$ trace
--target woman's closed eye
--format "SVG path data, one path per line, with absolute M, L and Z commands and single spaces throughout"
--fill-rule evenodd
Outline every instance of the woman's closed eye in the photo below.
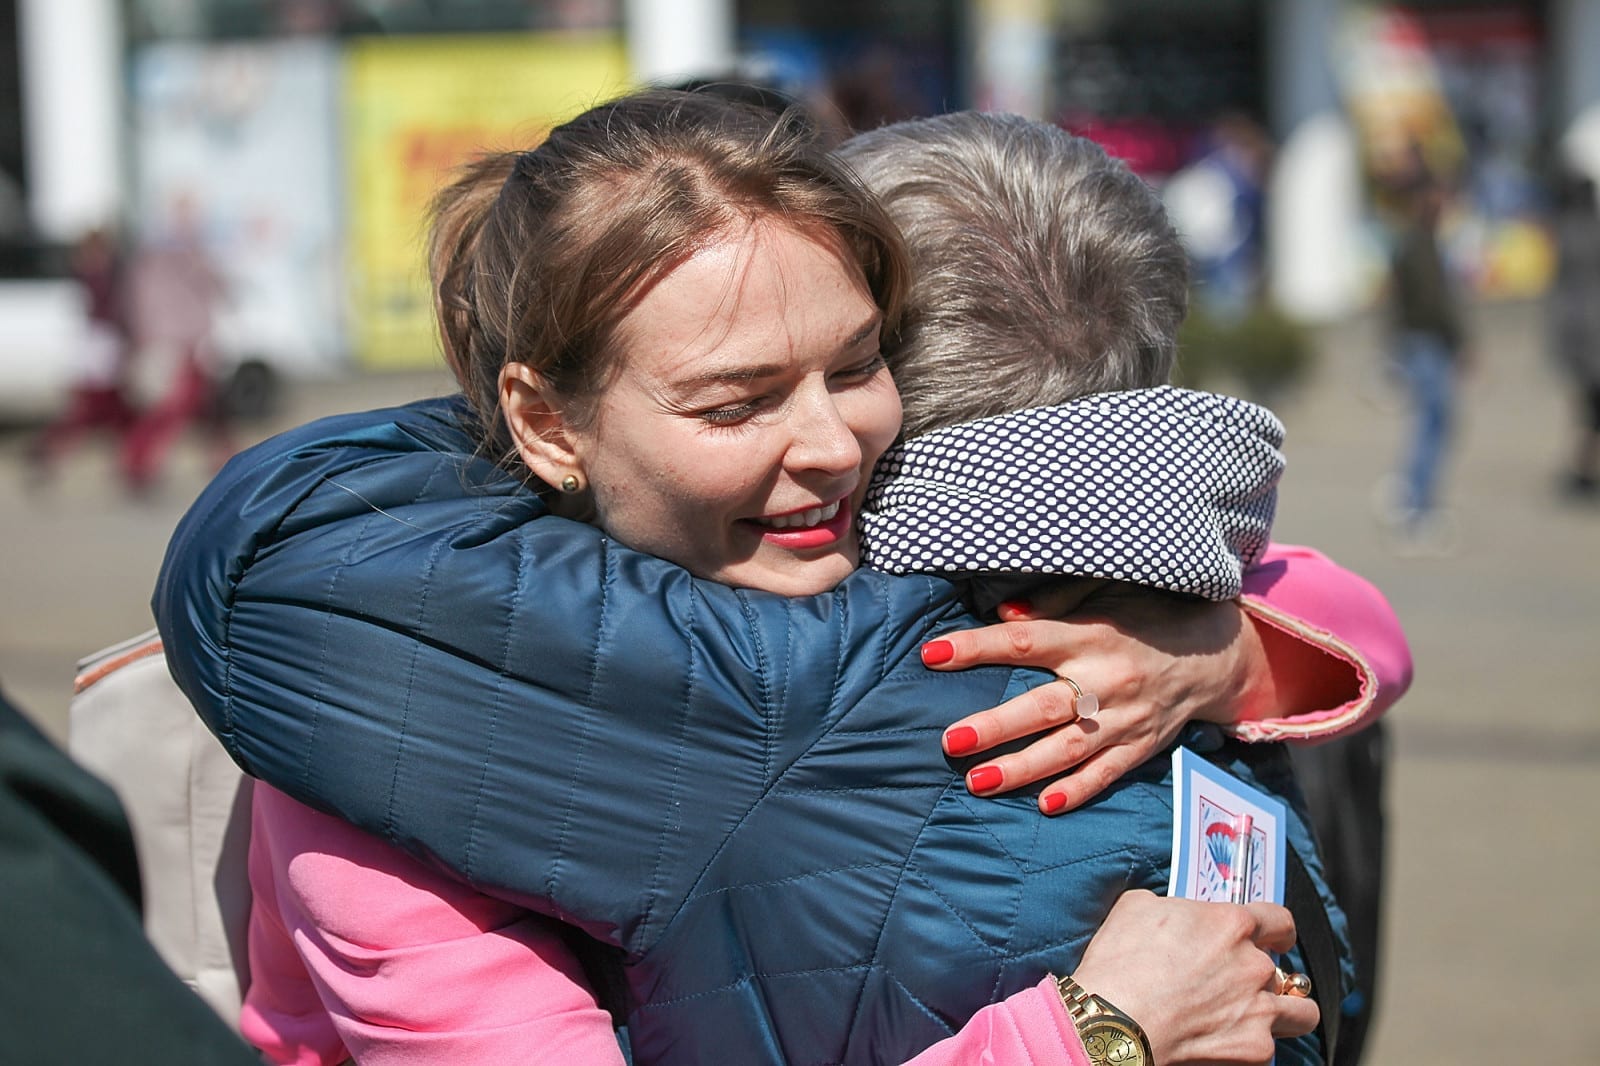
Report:
M 833 380 L 847 384 L 869 380 L 887 365 L 882 350 L 876 350 L 865 360 L 834 372 Z
M 749 419 L 774 405 L 775 399 L 766 393 L 723 405 L 694 412 L 696 417 L 714 427 L 726 427 L 735 426 Z
M 713 427 L 734 427 L 772 408 L 781 406 L 780 400 L 772 394 L 764 393 L 735 402 L 696 411 L 694 416 Z M 830 385 L 850 387 L 870 381 L 887 365 L 881 350 L 874 350 L 869 356 L 857 362 L 834 371 L 829 376 Z

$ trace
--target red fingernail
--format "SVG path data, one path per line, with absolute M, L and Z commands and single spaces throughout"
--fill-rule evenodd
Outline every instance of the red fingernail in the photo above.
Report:
M 1041 805 L 1044 812 L 1048 814 L 1053 814 L 1062 810 L 1066 805 L 1067 800 L 1064 794 L 1058 793 L 1052 793 L 1042 797 Z
M 993 790 L 999 787 L 1003 781 L 1003 773 L 999 767 L 990 765 L 976 768 L 968 774 L 968 780 L 969 788 L 974 792 L 984 792 Z
M 923 645 L 921 649 L 921 658 L 925 665 L 932 666 L 940 665 L 950 661 L 954 656 L 954 647 L 948 640 L 934 640 Z
M 968 726 L 961 726 L 950 729 L 945 735 L 945 748 L 950 755 L 959 756 L 970 754 L 978 747 L 979 738 L 976 730 Z
M 1004 601 L 999 606 L 998 610 L 1009 611 L 1015 613 L 1025 613 L 1029 611 L 1031 607 L 1031 601 Z

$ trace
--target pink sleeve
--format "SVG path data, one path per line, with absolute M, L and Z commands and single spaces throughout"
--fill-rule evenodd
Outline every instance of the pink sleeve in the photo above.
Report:
M 1344 702 L 1305 714 L 1238 723 L 1234 729 L 1243 739 L 1320 741 L 1353 731 L 1385 712 L 1408 688 L 1413 674 L 1410 649 L 1399 620 L 1381 592 L 1358 575 L 1335 564 L 1323 554 L 1307 547 L 1272 544 L 1259 562 L 1245 573 L 1241 605 L 1253 618 L 1319 650 L 1342 668 L 1331 676 L 1343 675 L 1343 684 L 1333 686 L 1349 696 Z
M 258 783 L 251 842 L 251 879 L 256 898 L 251 920 L 251 983 L 241 1021 L 242 1031 L 275 1062 L 309 1066 L 332 1066 L 352 1055 L 365 1066 L 450 1062 L 462 1066 L 524 1061 L 535 1047 L 542 1061 L 621 1065 L 623 1061 L 608 1014 L 599 1008 L 575 960 L 548 919 L 486 896 L 337 819 L 309 809 Z
M 972 1063 L 994 1066 L 1089 1066 L 1088 1058 L 1064 1007 L 1052 978 L 1047 977 L 1037 985 L 981 1010 L 957 1033 L 911 1059 L 907 1066 L 967 1066 Z

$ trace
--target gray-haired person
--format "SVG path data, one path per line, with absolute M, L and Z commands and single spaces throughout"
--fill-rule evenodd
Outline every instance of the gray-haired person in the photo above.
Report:
M 918 264 L 901 332 L 886 353 L 900 388 L 908 439 L 961 422 L 1062 402 L 1091 393 L 1166 385 L 1175 367 L 1179 329 L 1188 311 L 1189 275 L 1186 251 L 1155 189 L 1095 143 L 1056 126 L 1012 116 L 968 111 L 899 123 L 855 136 L 840 150 L 884 203 Z M 1325 847 L 1326 873 L 1349 918 L 1356 959 L 1356 989 L 1348 1002 L 1337 1062 L 1358 1061 L 1376 993 L 1383 850 L 1382 787 L 1386 748 L 1380 722 L 1319 746 L 1294 749 L 1296 767 L 1305 780 L 1312 820 Z M 1179 607 L 1176 595 L 1141 586 L 1079 578 L 1054 580 L 1040 602 L 1097 614 L 1138 604 Z M 904 507 L 908 492 L 887 489 L 876 495 Z M 1130 766 L 1154 749 L 1132 746 L 1122 756 Z M 874 553 L 870 564 L 889 570 L 898 562 Z M 1409 669 L 1386 698 L 1397 699 L 1408 683 Z M 863 516 L 880 527 L 895 520 L 879 512 Z M 875 547 L 887 539 L 876 534 L 865 541 Z

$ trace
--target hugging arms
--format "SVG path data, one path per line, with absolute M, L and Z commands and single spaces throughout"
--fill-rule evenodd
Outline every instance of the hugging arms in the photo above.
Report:
M 491 897 L 558 916 L 623 949 L 626 972 L 665 997 L 630 1020 L 637 1051 L 664 1030 L 679 1048 L 729 1047 L 742 999 L 719 1007 L 714 990 L 776 997 L 762 1017 L 819 1057 L 910 1054 L 989 1001 L 989 988 L 1030 993 L 1043 971 L 1068 965 L 1121 889 L 1164 888 L 1170 833 L 1165 767 L 1158 763 L 1060 824 L 1040 817 L 1032 794 L 972 799 L 937 748 L 944 724 L 1041 679 L 994 668 L 935 676 L 916 662 L 922 642 L 971 621 L 948 582 L 859 571 L 817 602 L 730 590 L 614 544 L 593 528 L 548 515 L 540 501 L 460 452 L 459 406 L 443 401 L 307 427 L 226 472 L 173 544 L 185 579 L 165 581 L 158 608 L 173 645 L 207 652 L 173 659 L 181 680 L 250 771 L 460 873 Z M 879 990 L 857 1038 L 836 1034 L 776 991 L 805 980 L 838 982 L 824 999 L 850 1003 Z M 963 883 L 978 869 L 1006 906 L 954 897 L 973 945 L 959 949 L 942 923 L 923 928 L 928 903 L 912 889 Z M 1209 726 L 1188 739 L 1239 764 L 1275 752 L 1228 744 Z M 224 577 L 225 613 L 206 612 L 199 576 Z M 676 972 L 705 958 L 729 960 L 737 972 Z M 879 948 L 857 943 L 862 931 L 892 920 Z M 780 915 L 787 936 L 745 944 Z M 510 595 L 485 596 L 488 576 L 513 582 Z M 795 945 L 814 944 L 829 964 L 808 960 Z M 892 893 L 881 877 L 904 871 L 905 885 Z M 383 916 L 367 894 L 356 910 Z
M 1165 882 L 1161 772 L 1133 779 L 1043 838 L 1033 796 L 972 805 L 932 741 L 952 720 L 984 706 L 1047 705 L 1028 674 L 989 670 L 932 678 L 915 659 L 922 642 L 965 619 L 954 585 L 927 578 L 854 574 L 854 523 L 868 472 L 896 426 L 874 357 L 871 306 L 895 318 L 894 257 L 858 218 L 825 241 L 814 230 L 733 226 L 712 200 L 713 239 L 631 284 L 645 287 L 607 337 L 622 341 L 612 374 L 585 380 L 581 362 L 524 373 L 506 354 L 538 343 L 494 340 L 506 308 L 565 306 L 500 288 L 484 248 L 533 246 L 517 212 L 546 191 L 552 153 L 598 151 L 650 162 L 655 144 L 580 145 L 581 123 L 540 151 L 486 164 L 489 216 L 435 247 L 447 349 L 478 409 L 463 439 L 456 411 L 421 409 L 327 424 L 275 442 L 219 479 L 177 535 L 156 606 L 180 679 L 244 764 L 270 781 L 453 867 L 481 887 L 572 921 L 623 952 L 631 1032 L 654 1059 L 703 1041 L 784 1049 L 787 1057 L 904 1057 L 1005 990 L 1024 995 L 1044 970 L 1066 966 L 1117 889 Z M 915 921 L 884 937 L 888 917 L 924 914 L 929 896 L 970 908 L 968 860 L 1047 928 L 1029 929 L 1002 915 L 968 923 L 981 948 L 958 978 L 945 961 L 952 930 Z M 598 523 L 619 539 L 689 565 L 703 582 L 556 516 L 514 479 L 499 484 L 470 454 L 512 443 L 560 512 Z M 809 965 L 759 921 L 725 922 L 740 899 L 766 900 L 818 926 Z M 1244 539 L 1224 540 L 1235 567 L 1260 553 L 1274 472 L 1251 487 Z M 1240 749 L 1205 728 L 1193 740 L 1248 775 L 1274 777 L 1270 748 Z M 1385 694 L 1374 667 L 1336 637 L 1323 644 L 1363 667 L 1353 707 L 1371 710 Z M 1055 847 L 1082 883 L 1006 859 Z M 816 302 L 766 283 L 769 260 L 783 277 L 820 276 Z M 727 591 L 718 580 L 787 593 L 839 589 L 814 603 Z M 785 849 L 811 825 L 831 827 L 816 855 Z M 1318 560 L 1288 555 L 1273 595 Z M 713 296 L 709 319 L 680 318 L 697 291 Z M 628 125 L 627 104 L 604 115 L 608 141 Z M 663 136 L 659 102 L 646 106 L 644 137 Z M 944 846 L 977 830 L 1001 850 Z M 784 350 L 789 358 L 730 365 L 726 357 Z M 866 895 L 866 908 L 838 914 L 827 902 Z M 570 221 L 559 202 L 520 216 Z M 792 874 L 752 883 L 752 873 L 777 862 Z M 607 611 L 574 599 L 592 581 Z M 1109 847 L 1077 851 L 1099 823 Z M 831 264 L 854 259 L 864 285 Z M 863 795 L 900 801 L 858 809 Z M 899 873 L 890 887 L 861 872 Z M 731 284 L 733 312 L 714 297 Z M 1181 726 L 1158 729 L 1151 751 Z M 691 373 L 669 358 L 689 351 Z

